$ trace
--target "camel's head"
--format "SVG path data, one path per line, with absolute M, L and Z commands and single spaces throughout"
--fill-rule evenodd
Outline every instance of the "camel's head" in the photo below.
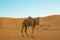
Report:
M 40 17 L 37 17 L 36 20 L 37 25 L 39 25 L 39 23 Z

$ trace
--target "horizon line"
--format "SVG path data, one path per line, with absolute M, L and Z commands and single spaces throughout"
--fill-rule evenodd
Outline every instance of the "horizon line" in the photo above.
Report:
M 17 17 L 5 16 L 0 16 L 1 17 L 12 18 L 26 18 L 30 16 L 20 17 Z M 56 15 L 60 15 L 60 14 L 52 14 L 54 15 L 50 15 L 42 16 L 31 16 L 31 17 L 35 18 L 36 17 L 44 17 Z

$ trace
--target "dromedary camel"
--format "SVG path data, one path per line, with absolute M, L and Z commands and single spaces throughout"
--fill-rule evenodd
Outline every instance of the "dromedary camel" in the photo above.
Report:
M 22 26 L 21 32 L 23 37 L 24 37 L 23 32 L 24 27 L 25 28 L 25 32 L 27 36 L 28 38 L 29 36 L 27 32 L 27 28 L 31 26 L 32 28 L 32 32 L 31 37 L 33 37 L 33 33 L 36 26 L 37 25 L 39 25 L 39 17 L 35 18 L 29 17 L 27 18 L 23 21 Z

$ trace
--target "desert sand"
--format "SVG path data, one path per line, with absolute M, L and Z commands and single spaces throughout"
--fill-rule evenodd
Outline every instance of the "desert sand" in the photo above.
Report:
M 47 16 L 47 17 L 40 17 L 40 21 L 39 22 L 40 23 L 40 26 L 37 25 L 34 31 L 34 38 L 31 38 L 31 36 L 30 37 L 22 37 L 22 35 L 21 35 L 21 25 L 22 25 L 23 20 L 25 20 L 25 18 L 7 18 L 7 17 L 0 17 L 0 40 L 60 40 L 60 15 L 52 15 L 52 16 Z M 31 34 L 32 28 L 31 27 L 28 28 L 28 34 L 30 35 Z M 25 36 L 27 36 L 25 35 Z M 25 33 L 24 33 L 25 34 Z

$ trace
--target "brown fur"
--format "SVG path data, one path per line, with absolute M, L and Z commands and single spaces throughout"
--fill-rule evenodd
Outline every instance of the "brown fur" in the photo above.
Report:
M 29 37 L 28 33 L 26 32 L 28 27 L 30 27 L 28 26 L 32 27 L 32 38 L 33 36 L 33 32 L 37 24 L 38 26 L 39 24 L 39 20 L 40 19 L 36 18 L 29 17 L 23 21 L 21 33 L 22 33 L 22 36 L 25 36 L 23 34 L 23 30 L 25 27 L 25 32 L 28 37 Z

